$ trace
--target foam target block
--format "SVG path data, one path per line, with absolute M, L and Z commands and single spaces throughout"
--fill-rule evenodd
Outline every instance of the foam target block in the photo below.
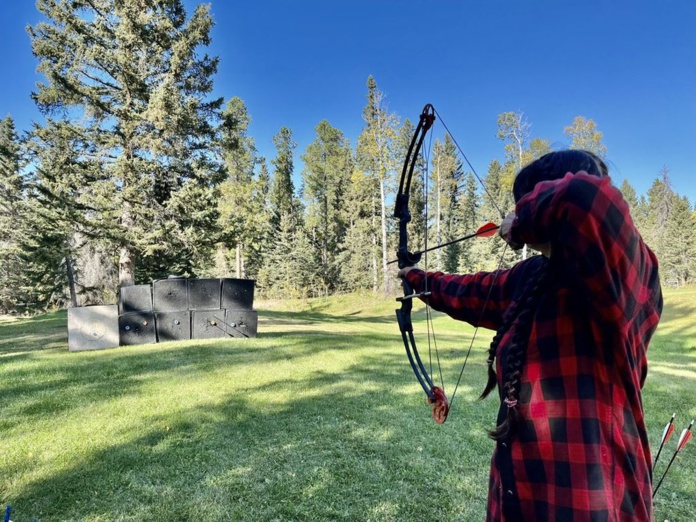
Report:
M 136 345 L 154 343 L 156 342 L 156 338 L 155 317 L 153 312 L 131 312 L 118 316 L 120 346 L 131 345 Z
M 184 278 L 171 278 L 154 281 L 153 286 L 153 310 L 156 312 L 167 312 L 184 311 L 188 309 L 188 280 Z
M 222 280 L 221 301 L 221 308 L 228 309 L 242 309 L 251 310 L 253 306 L 255 284 L 255 280 L 243 279 L 226 278 Z
M 118 305 L 101 305 L 99 306 L 77 307 L 68 309 L 68 351 L 75 351 L 96 350 L 119 347 Z
M 191 330 L 193 339 L 201 339 L 220 338 L 227 337 L 225 322 L 225 310 L 219 309 L 213 310 L 196 310 L 191 312 L 191 322 L 192 320 Z
M 225 322 L 227 336 L 238 338 L 252 338 L 257 336 L 258 317 L 258 313 L 253 310 L 226 309 Z
M 181 311 L 177 312 L 170 312 L 156 313 L 155 316 L 156 321 L 157 341 L 161 342 L 191 339 L 191 317 L 189 311 Z
M 152 285 L 136 285 L 119 288 L 119 314 L 138 311 L 152 311 L 153 306 L 152 291 Z
M 219 309 L 221 300 L 221 279 L 203 279 L 193 278 L 188 280 L 188 288 L 189 310 L 202 310 Z

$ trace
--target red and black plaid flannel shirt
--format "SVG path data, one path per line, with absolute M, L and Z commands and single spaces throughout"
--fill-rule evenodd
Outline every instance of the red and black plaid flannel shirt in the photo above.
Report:
M 469 275 L 427 274 L 430 306 L 463 321 L 493 329 L 499 328 L 510 305 L 520 299 L 527 280 L 536 269 L 548 270 L 547 283 L 539 299 L 525 353 L 518 408 L 523 420 L 516 434 L 509 440 L 497 442 L 491 465 L 487 520 L 580 522 L 585 521 L 651 521 L 651 458 L 640 392 L 647 374 L 647 345 L 658 323 L 663 305 L 656 259 L 635 228 L 626 203 L 609 179 L 571 172 L 561 179 L 543 182 L 518 202 L 510 236 L 516 243 L 552 244 L 551 260 L 536 255 L 507 270 Z M 505 379 L 500 362 L 510 342 L 510 329 L 498 346 L 497 360 L 499 386 Z M 406 276 L 417 292 L 426 289 L 425 272 L 413 269 Z M 506 415 L 502 404 L 498 421 Z M 491 291 L 485 311 L 481 311 Z

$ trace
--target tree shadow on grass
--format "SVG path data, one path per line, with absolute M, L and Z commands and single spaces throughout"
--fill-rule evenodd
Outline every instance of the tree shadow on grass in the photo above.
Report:
M 23 354 L 21 361 L 14 358 L 4 364 L 0 392 L 2 398 L 0 428 L 7 429 L 43 416 L 67 412 L 116 397 L 137 396 L 151 377 L 174 378 L 178 375 L 194 372 L 204 375 L 226 367 L 237 371 L 246 367 L 251 369 L 284 361 L 295 361 L 301 365 L 304 358 L 316 356 L 328 350 L 344 350 L 359 346 L 379 345 L 390 342 L 391 336 L 372 333 L 321 333 L 310 331 L 290 334 L 269 334 L 267 339 L 240 339 L 197 341 L 195 345 L 185 342 L 176 342 L 126 347 L 116 349 L 90 352 L 44 354 L 37 358 L 31 354 Z
M 254 386 L 243 386 L 222 401 L 138 420 L 149 428 L 128 433 L 114 433 L 114 439 L 131 439 L 104 449 L 89 451 L 61 467 L 30 459 L 4 467 L 0 476 L 0 496 L 14 504 L 19 520 L 136 520 L 470 520 L 483 518 L 491 444 L 484 437 L 495 416 L 495 401 L 474 402 L 486 375 L 478 361 L 456 404 L 457 411 L 443 427 L 433 425 L 421 391 L 411 375 L 396 330 L 393 335 L 356 330 L 346 333 L 317 332 L 308 325 L 300 331 L 269 333 L 245 342 L 217 340 L 198 344 L 170 343 L 79 354 L 22 353 L 22 360 L 3 365 L 1 428 L 17 428 L 22 421 L 29 427 L 37 420 L 54 418 L 56 423 L 76 409 L 129 395 L 138 396 L 146 383 L 185 374 L 201 375 L 225 368 L 258 368 L 284 360 L 302 366 L 304 358 L 335 350 L 350 350 L 357 346 L 377 346 L 376 354 L 364 353 L 340 375 L 319 369 L 300 382 L 290 377 Z M 691 329 L 687 326 L 669 330 L 669 314 L 664 334 L 658 330 L 657 341 L 666 341 L 655 354 L 664 369 L 684 369 Z M 663 486 L 675 498 L 695 498 L 694 483 L 680 479 L 680 472 Z M 296 389 L 297 396 L 281 405 L 265 404 L 261 396 Z M 673 519 L 689 519 L 688 501 L 666 509 Z M 660 386 L 684 387 L 684 378 L 660 382 Z M 281 322 L 293 319 L 292 313 L 268 316 Z M 367 326 L 390 321 L 386 317 L 374 321 L 361 319 Z M 38 356 L 60 358 L 44 366 Z M 673 307 L 669 313 L 681 314 L 690 308 Z M 694 470 L 690 463 L 682 462 L 683 471 Z M 673 392 L 659 389 L 661 397 Z M 36 472 L 35 480 L 22 478 Z M 111 429 L 106 418 L 102 430 Z
M 11 499 L 19 517 L 46 520 L 334 520 L 468 520 L 483 517 L 490 444 L 486 443 L 484 430 L 464 423 L 465 415 L 481 410 L 462 411 L 461 422 L 439 427 L 431 421 L 421 395 L 403 391 L 403 358 L 398 354 L 365 355 L 342 373 L 316 372 L 304 381 L 302 393 L 281 405 L 261 405 L 258 395 L 284 391 L 293 380 L 280 379 L 258 387 L 248 386 L 230 394 L 223 403 L 189 408 L 143 420 L 150 428 L 126 443 L 91 452 L 56 473 L 16 488 Z M 13 473 L 25 473 L 41 463 L 29 462 Z

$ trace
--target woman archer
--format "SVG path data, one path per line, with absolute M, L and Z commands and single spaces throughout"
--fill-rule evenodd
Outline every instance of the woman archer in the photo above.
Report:
M 462 321 L 497 330 L 488 352 L 488 381 L 483 398 L 497 386 L 501 402 L 496 429 L 489 434 L 496 442 L 490 473 L 487 521 L 652 521 L 652 466 L 641 396 L 646 377 L 648 344 L 661 316 L 662 298 L 656 257 L 643 241 L 618 190 L 611 183 L 605 162 L 588 151 L 567 150 L 549 153 L 520 170 L 514 182 L 515 211 L 504 219 L 498 232 L 513 249 L 526 244 L 542 253 L 517 263 L 511 269 L 460 275 L 427 272 L 411 267 L 399 271 L 418 293 L 428 289 L 430 306 Z

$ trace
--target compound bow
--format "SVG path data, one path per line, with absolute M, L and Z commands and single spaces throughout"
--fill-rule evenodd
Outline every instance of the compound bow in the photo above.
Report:
M 499 226 L 493 223 L 486 223 L 475 232 L 462 238 L 416 252 L 410 252 L 408 242 L 408 225 L 412 218 L 409 208 L 411 181 L 426 136 L 436 119 L 436 112 L 432 104 L 426 104 L 420 116 L 419 121 L 408 148 L 395 201 L 394 217 L 399 220 L 399 240 L 396 259 L 399 269 L 413 266 L 420 262 L 423 253 L 474 237 L 484 237 L 494 235 Z M 426 319 L 430 320 L 428 301 L 430 294 L 427 288 L 421 293 L 416 293 L 406 279 L 402 279 L 404 296 L 396 299 L 401 302 L 401 308 L 396 310 L 397 319 L 409 362 L 418 381 L 426 394 L 429 403 L 433 405 L 433 418 L 439 425 L 445 422 L 476 336 L 477 326 L 451 399 L 448 399 L 443 386 L 437 386 L 428 372 L 418 350 L 413 330 L 411 315 L 415 298 L 423 298 L 426 304 Z M 454 143 L 502 217 L 504 215 L 469 162 L 462 150 L 453 138 Z M 485 312 L 488 300 L 482 305 Z

